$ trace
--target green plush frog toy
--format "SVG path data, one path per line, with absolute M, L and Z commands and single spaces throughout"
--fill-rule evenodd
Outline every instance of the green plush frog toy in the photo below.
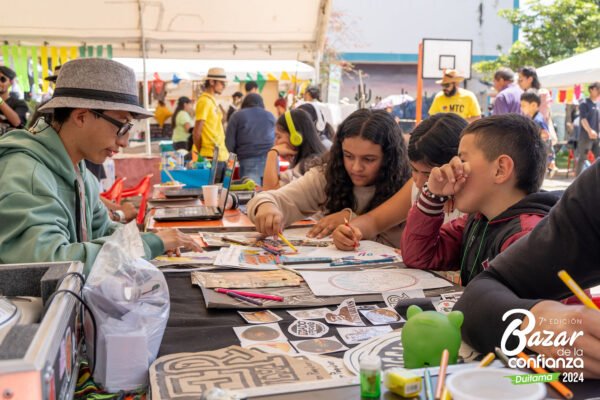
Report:
M 427 311 L 423 312 L 421 308 L 412 304 L 407 311 L 407 321 L 402 329 L 402 339 L 404 362 L 404 368 L 417 368 L 439 366 L 442 352 L 447 348 L 449 352 L 449 364 L 456 364 L 458 357 L 458 353 L 461 343 L 461 328 L 464 318 L 461 311 L 453 311 L 446 315 L 435 311 Z

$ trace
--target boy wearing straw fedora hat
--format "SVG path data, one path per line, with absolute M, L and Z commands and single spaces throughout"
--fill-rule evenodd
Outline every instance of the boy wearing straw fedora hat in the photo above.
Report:
M 458 115 L 470 122 L 481 118 L 481 111 L 477 99 L 473 93 L 465 89 L 459 88 L 459 83 L 465 80 L 457 70 L 444 70 L 444 74 L 441 80 L 435 82 L 442 85 L 442 90 L 435 97 L 429 111 L 429 115 L 433 115 L 441 112 L 446 113 L 450 112 Z
M 106 208 L 100 200 L 97 183 L 85 166 L 84 160 L 100 163 L 128 145 L 128 133 L 132 126 L 131 120 L 150 117 L 151 113 L 140 107 L 137 95 L 138 90 L 133 70 L 115 61 L 103 59 L 80 59 L 67 62 L 62 67 L 52 99 L 38 109 L 49 116 L 40 120 L 29 130 L 14 130 L 0 138 L 0 179 L 3 183 L 0 187 L 0 263 L 64 261 L 83 261 L 88 273 L 106 237 L 121 225 L 111 221 Z M 184 246 L 200 250 L 199 246 L 187 235 L 175 230 L 168 230 L 157 234 L 147 233 L 142 234 L 146 257 L 153 258 L 167 250 L 172 251 Z
M 213 154 L 215 145 L 219 147 L 219 161 L 223 162 L 227 160 L 229 156 L 225 143 L 225 134 L 222 121 L 223 116 L 222 112 L 215 99 L 215 95 L 220 95 L 226 87 L 227 78 L 224 68 L 210 68 L 205 79 L 205 90 L 200 96 L 197 102 L 196 109 L 195 123 L 193 131 L 194 145 L 199 155 L 205 158 L 211 158 Z

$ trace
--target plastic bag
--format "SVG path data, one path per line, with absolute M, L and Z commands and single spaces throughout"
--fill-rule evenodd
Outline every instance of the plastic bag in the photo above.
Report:
M 94 381 L 109 391 L 132 390 L 148 384 L 148 368 L 157 356 L 169 315 L 170 305 L 168 288 L 163 274 L 154 266 L 142 258 L 144 252 L 142 240 L 134 221 L 115 232 L 103 245 L 87 279 L 83 291 L 84 297 L 96 320 L 97 330 L 96 349 L 94 361 L 94 332 L 90 325 L 85 325 L 86 344 L 90 361 L 95 364 Z

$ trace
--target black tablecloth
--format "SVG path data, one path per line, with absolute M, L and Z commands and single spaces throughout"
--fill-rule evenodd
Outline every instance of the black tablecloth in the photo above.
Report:
M 167 326 L 159 352 L 159 356 L 175 353 L 214 350 L 236 344 L 239 345 L 239 341 L 232 328 L 238 326 L 249 326 L 236 310 L 207 309 L 200 288 L 192 285 L 189 274 L 166 273 L 166 277 L 169 288 L 171 301 L 171 310 Z M 287 332 L 288 326 L 296 320 L 291 315 L 283 310 L 272 309 L 272 311 L 283 319 L 278 322 L 285 335 L 291 340 L 299 340 L 303 339 L 291 335 Z M 334 327 L 330 327 L 330 331 L 325 336 L 335 336 L 342 341 Z M 329 355 L 343 357 L 343 352 L 329 354 Z M 400 328 L 401 324 L 391 324 L 393 329 Z M 373 303 L 385 308 L 385 303 Z M 366 320 L 365 325 L 371 325 Z

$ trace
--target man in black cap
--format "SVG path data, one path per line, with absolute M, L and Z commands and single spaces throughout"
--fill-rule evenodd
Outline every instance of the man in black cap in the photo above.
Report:
M 5 66 L 0 66 L 0 135 L 11 129 L 20 128 L 24 127 L 26 122 L 27 114 L 29 110 L 27 104 L 22 100 L 10 95 L 10 89 L 13 84 L 16 74 L 13 70 Z

